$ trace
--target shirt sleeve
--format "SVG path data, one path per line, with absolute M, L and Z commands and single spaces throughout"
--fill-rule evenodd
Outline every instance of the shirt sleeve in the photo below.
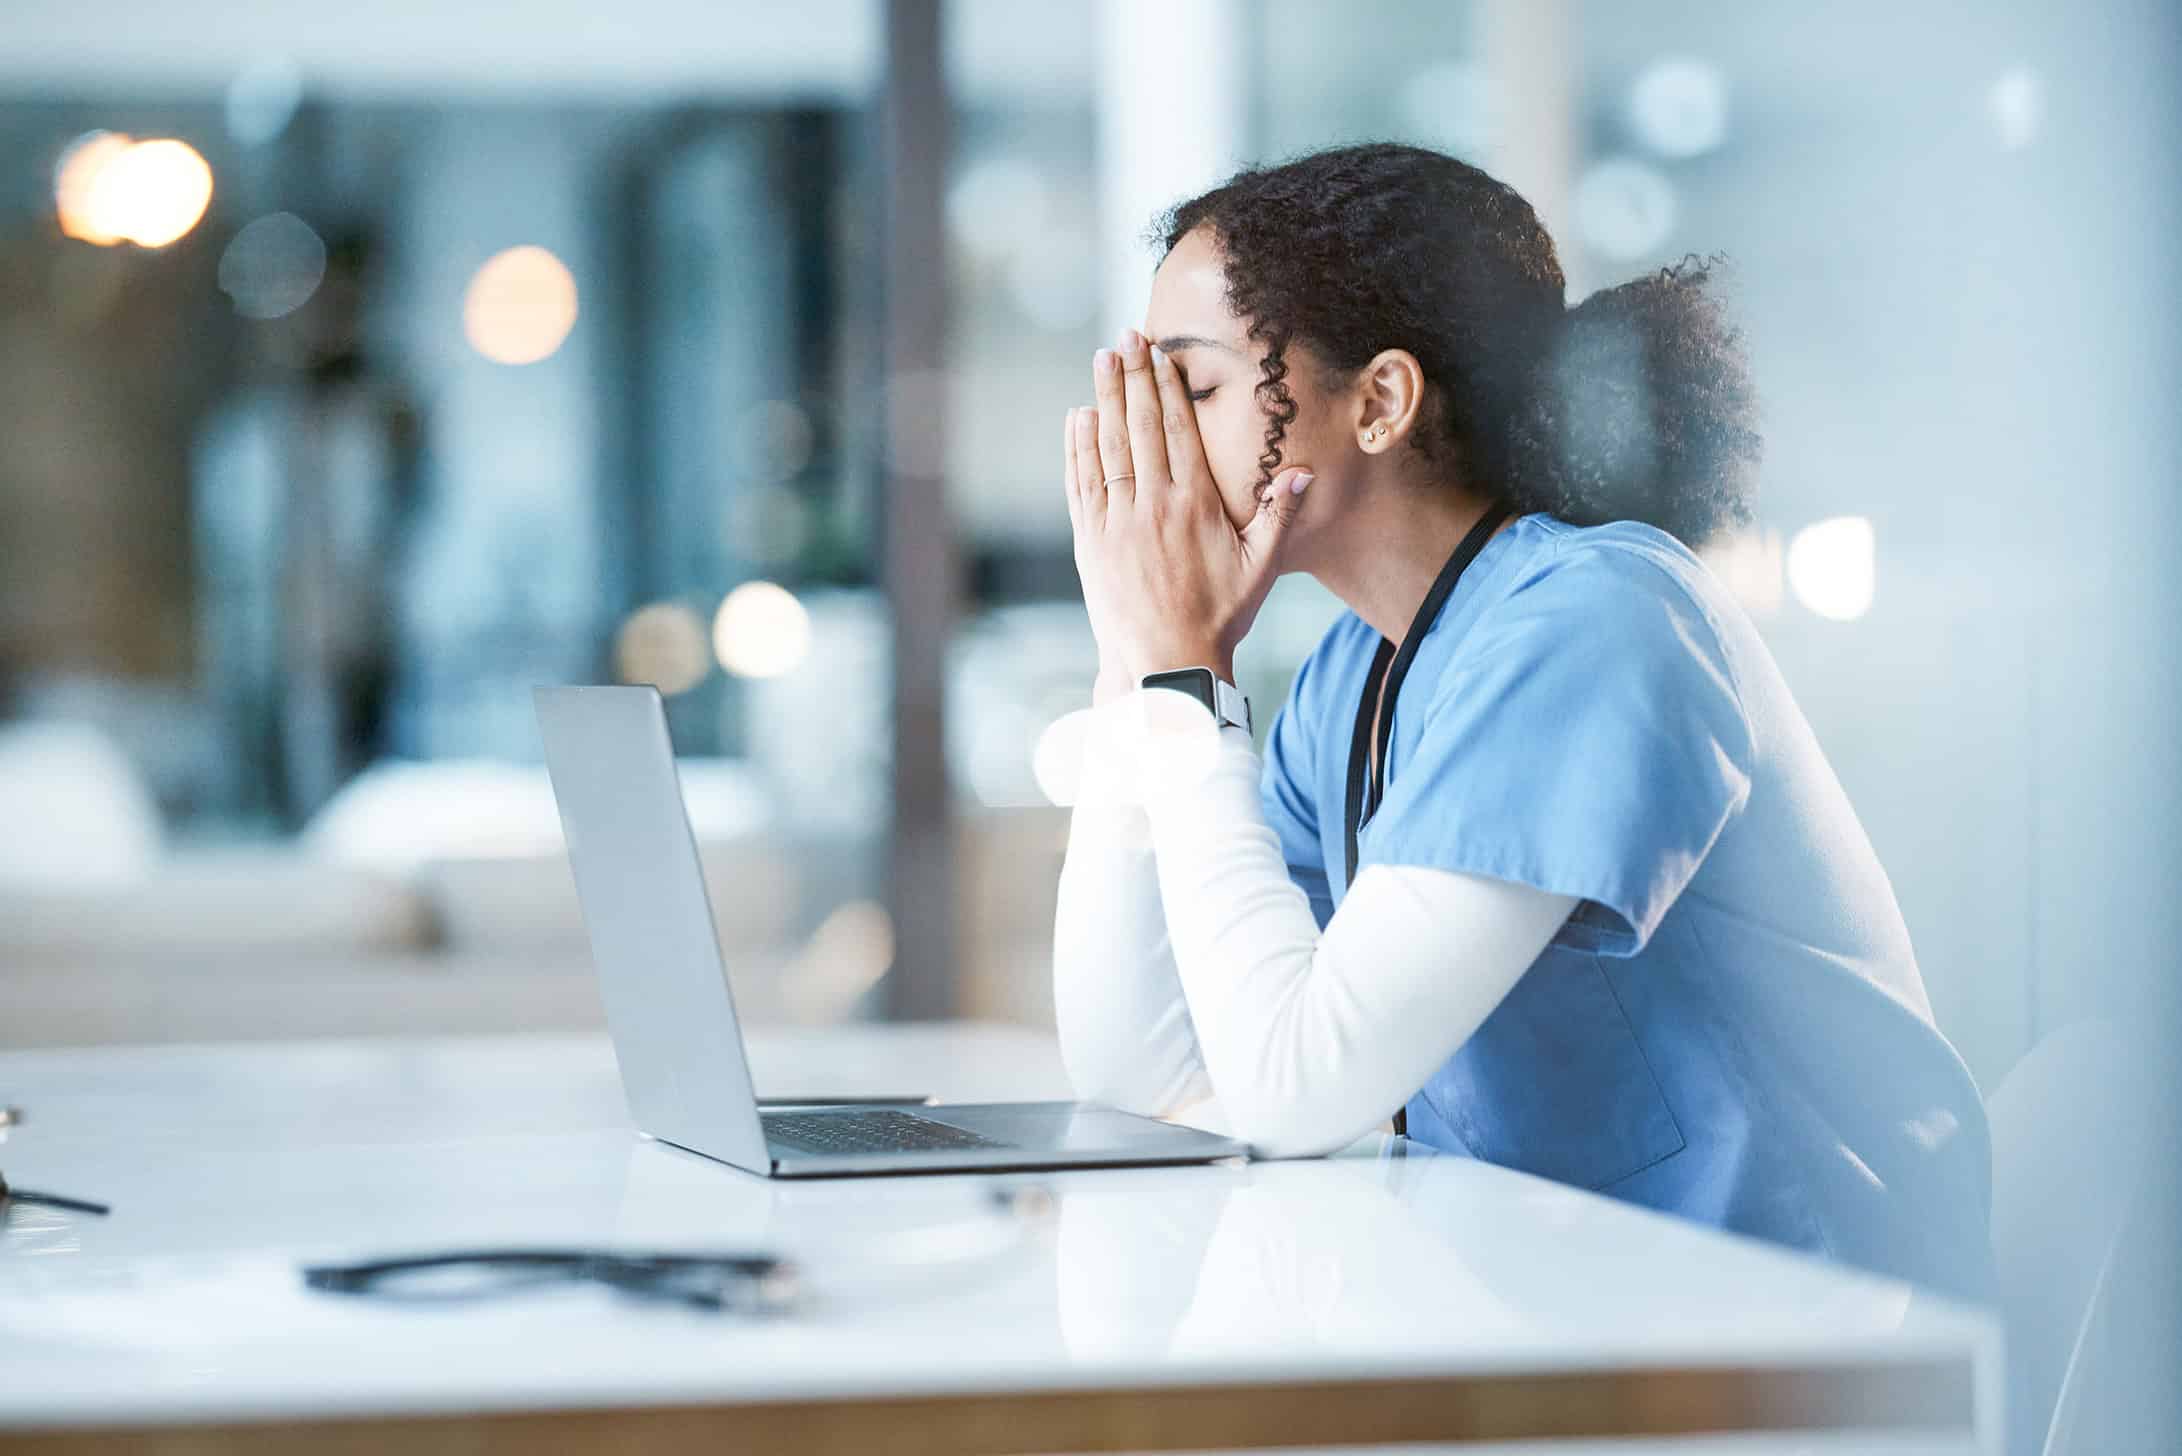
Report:
M 1072 810 L 1069 839 L 1056 897 L 1053 975 L 1056 1027 L 1064 1068 L 1078 1096 L 1149 1116 L 1164 1116 L 1209 1098 L 1212 1092 L 1171 949 L 1145 813 L 1124 770 L 1123 749 L 1113 741 L 1113 715 L 1093 713 L 1085 736 L 1081 783 L 1086 793 Z
M 1359 861 L 1417 865 L 1497 877 L 1576 897 L 1580 903 L 1555 942 L 1604 955 L 1633 956 L 1640 951 L 1749 793 L 1754 755 L 1751 728 L 1717 631 L 1701 604 L 1662 568 L 1633 551 L 1594 548 L 1562 552 L 1469 626 L 1436 685 L 1405 685 L 1401 713 L 1425 713 L 1415 749 L 1398 758 L 1383 800 L 1359 837 Z
M 1260 812 L 1259 766 L 1241 730 L 1219 729 L 1217 751 L 1207 760 L 1154 747 L 1143 753 L 1148 819 L 1175 962 L 1224 1127 L 1264 1157 L 1320 1154 L 1347 1145 L 1398 1108 L 1476 1029 L 1543 950 L 1575 903 L 1571 898 L 1498 879 L 1382 865 L 1363 871 L 1322 934 L 1292 877 L 1284 873 L 1276 837 Z
M 1261 805 L 1266 822 L 1275 831 L 1290 879 L 1305 893 L 1318 926 L 1324 929 L 1334 913 L 1313 791 L 1317 776 L 1306 725 L 1316 720 L 1306 694 L 1312 692 L 1315 654 L 1300 666 L 1283 705 L 1278 711 L 1268 732 L 1260 788 Z

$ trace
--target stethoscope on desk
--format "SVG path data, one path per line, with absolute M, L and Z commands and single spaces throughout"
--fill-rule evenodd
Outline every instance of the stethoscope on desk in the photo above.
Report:
M 1344 887 L 1353 883 L 1358 868 L 1358 831 L 1382 803 L 1398 693 L 1420 644 L 1465 571 L 1512 511 L 1497 500 L 1469 531 L 1440 570 L 1403 637 L 1399 648 L 1382 637 L 1364 684 L 1351 737 L 1344 808 Z M 1393 1124 L 1396 1134 L 1406 1136 L 1406 1106 L 1394 1112 Z
M 511 1248 L 462 1250 L 304 1267 L 304 1284 L 318 1291 L 416 1304 L 449 1304 L 508 1294 L 543 1285 L 590 1281 L 634 1297 L 710 1312 L 779 1315 L 799 1307 L 808 1291 L 811 1272 L 802 1261 L 775 1254 L 666 1252 L 603 1248 Z M 1052 1218 L 1056 1201 L 1046 1184 L 1013 1182 L 987 1186 L 979 1198 L 988 1215 L 860 1237 L 855 1257 L 828 1257 L 822 1272 L 826 1284 L 854 1283 L 866 1289 L 939 1275 L 949 1277 L 1022 1246 L 1036 1228 Z
M 0 1222 L 4 1220 L 10 1206 L 17 1203 L 101 1216 L 110 1215 L 110 1206 L 104 1203 L 11 1186 L 4 1175 L 0 1175 Z M 24 1119 L 20 1107 L 0 1105 L 0 1141 L 5 1141 L 6 1130 L 20 1125 Z

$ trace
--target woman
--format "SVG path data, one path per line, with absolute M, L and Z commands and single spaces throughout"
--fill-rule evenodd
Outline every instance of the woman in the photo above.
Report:
M 1079 1093 L 1150 1114 L 1219 1121 L 1272 1157 L 1334 1150 L 1392 1116 L 1411 1138 L 1966 1295 L 1988 1291 L 1988 1134 L 1976 1085 L 1936 1027 L 1889 881 L 1753 624 L 1690 548 L 1747 519 L 1760 445 L 1741 351 L 1695 261 L 1594 295 L 1570 311 L 1553 243 L 1524 199 L 1477 169 L 1427 149 L 1373 143 L 1246 171 L 1168 214 L 1144 330 L 1094 358 L 1095 406 L 1070 412 L 1063 455 L 1077 564 L 1101 654 L 1092 781 L 1139 784 L 1142 806 L 1087 798 L 1074 813 L 1056 923 L 1056 1001 L 1065 1060 Z M 1245 727 L 1223 727 L 1209 762 L 1178 773 L 1171 744 L 1124 728 L 1147 675 L 1202 668 L 1231 685 L 1232 655 L 1276 575 L 1308 571 L 1349 606 L 1298 672 L 1259 762 Z M 1232 688 L 1171 676 L 1238 720 Z

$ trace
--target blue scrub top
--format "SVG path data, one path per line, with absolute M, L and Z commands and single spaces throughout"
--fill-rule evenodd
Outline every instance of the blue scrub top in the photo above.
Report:
M 1488 540 L 1423 638 L 1399 696 L 1383 801 L 1359 831 L 1358 862 L 1417 865 L 1511 880 L 1579 898 L 1576 911 L 1507 997 L 1406 1105 L 1409 1135 L 1427 1143 L 1981 1300 L 1991 1298 L 1988 1129 L 1975 1081 L 1934 1024 L 1900 910 L 1867 836 L 1749 617 L 1709 570 L 1674 537 L 1636 521 L 1584 528 L 1533 512 Z M 1345 613 L 1302 666 L 1268 736 L 1262 797 L 1292 873 L 1324 925 L 1345 892 L 1343 811 L 1351 733 L 1379 634 Z

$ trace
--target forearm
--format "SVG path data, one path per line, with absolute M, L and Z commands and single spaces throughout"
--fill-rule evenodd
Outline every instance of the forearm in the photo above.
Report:
M 1409 866 L 1368 866 L 1321 936 L 1304 893 L 1292 882 L 1257 798 L 1257 761 L 1240 732 L 1229 730 L 1208 774 L 1147 793 L 1150 833 L 1172 951 L 1209 1076 L 1234 1133 L 1266 1156 L 1300 1155 L 1337 1149 L 1389 1116 L 1469 1037 L 1545 946 L 1575 904 L 1573 899 L 1498 880 Z
M 1058 887 L 1053 962 L 1056 1022 L 1064 1065 L 1078 1095 L 1148 1115 L 1166 1115 L 1198 1103 L 1211 1092 L 1183 993 L 1176 975 L 1144 811 L 1116 777 L 1125 770 L 1110 745 L 1094 737 L 1086 743 L 1083 791 L 1072 814 L 1068 847 Z

